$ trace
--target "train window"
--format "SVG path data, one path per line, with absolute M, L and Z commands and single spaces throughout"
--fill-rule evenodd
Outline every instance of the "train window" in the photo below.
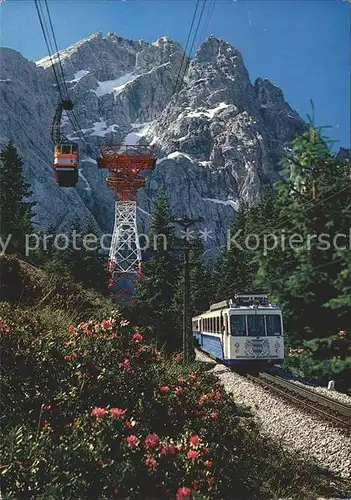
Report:
M 221 318 L 217 317 L 217 333 L 220 333 L 220 319 Z
M 270 336 L 278 336 L 282 334 L 281 329 L 281 320 L 279 315 L 266 315 L 266 325 L 267 335 Z
M 69 154 L 71 153 L 71 149 L 70 145 L 63 145 L 61 146 L 62 150 L 62 154 Z
M 77 146 L 76 144 L 72 144 L 72 154 L 77 154 L 78 151 Z
M 265 336 L 265 327 L 264 316 L 262 315 L 257 314 L 255 315 L 247 315 L 248 335 L 251 336 Z
M 231 315 L 230 317 L 231 329 L 231 334 L 235 336 L 246 336 L 246 324 L 245 315 Z

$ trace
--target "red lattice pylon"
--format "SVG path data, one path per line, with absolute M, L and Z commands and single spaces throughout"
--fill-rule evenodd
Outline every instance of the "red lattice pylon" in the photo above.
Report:
M 154 170 L 156 163 L 156 159 L 150 147 L 135 145 L 123 145 L 121 146 L 104 146 L 100 148 L 101 153 L 98 159 L 98 168 L 106 168 L 109 172 L 106 180 L 107 186 L 115 191 L 115 220 L 108 262 L 108 270 L 110 274 L 109 289 L 115 288 L 121 300 L 127 300 L 131 293 L 134 282 L 142 277 L 142 265 L 137 226 L 136 213 L 137 204 L 136 199 L 137 190 L 145 186 L 146 179 L 141 173 L 146 170 Z M 125 286 L 129 280 L 131 284 L 129 288 Z

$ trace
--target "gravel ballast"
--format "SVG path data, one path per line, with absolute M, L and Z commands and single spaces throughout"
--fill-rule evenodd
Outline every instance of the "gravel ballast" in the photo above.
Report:
M 346 394 L 339 392 L 335 390 L 328 390 L 327 388 L 323 387 L 318 387 L 307 385 L 299 381 L 294 380 L 288 378 L 288 380 L 320 394 L 336 401 L 342 403 L 349 405 L 351 408 L 351 397 Z
M 202 352 L 197 351 L 197 360 L 210 362 L 214 365 L 211 371 L 221 382 L 228 393 L 232 393 L 237 405 L 251 408 L 252 413 L 262 426 L 262 432 L 279 441 L 283 447 L 292 449 L 312 459 L 320 466 L 329 470 L 345 479 L 351 479 L 351 438 L 346 436 L 342 431 L 331 424 L 303 411 L 292 405 L 221 364 L 217 364 Z

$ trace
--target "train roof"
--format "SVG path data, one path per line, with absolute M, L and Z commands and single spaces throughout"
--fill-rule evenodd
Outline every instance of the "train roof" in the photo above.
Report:
M 217 311 L 225 309 L 230 309 L 235 310 L 242 309 L 274 309 L 279 310 L 280 308 L 278 304 L 273 304 L 269 303 L 267 294 L 260 292 L 241 292 L 234 295 L 234 299 L 228 299 L 211 305 L 208 311 L 205 311 L 194 318 Z

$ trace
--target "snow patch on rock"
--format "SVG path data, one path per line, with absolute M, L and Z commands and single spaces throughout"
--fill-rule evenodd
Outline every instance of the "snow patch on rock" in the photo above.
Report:
M 102 82 L 98 81 L 98 88 L 92 91 L 99 97 L 115 92 L 119 93 L 130 83 L 135 80 L 136 76 L 132 73 L 128 73 L 118 78 L 113 80 L 104 81 Z
M 219 105 L 214 108 L 210 109 L 198 110 L 189 112 L 186 116 L 186 117 L 191 118 L 203 117 L 203 116 L 207 117 L 211 119 L 218 113 L 224 109 L 225 109 L 231 106 L 230 105 L 223 102 L 222 101 Z
M 223 200 L 211 198 L 202 198 L 202 200 L 211 202 L 224 205 L 228 205 L 233 207 L 235 211 L 237 211 L 239 207 L 239 204 L 237 200 L 230 199 L 228 198 L 227 200 Z
M 123 144 L 130 145 L 137 145 L 141 138 L 146 135 L 150 127 L 151 123 L 152 122 L 148 122 L 146 123 L 142 123 L 140 124 L 136 123 L 132 124 L 132 129 L 137 130 L 136 132 L 133 131 L 126 135 Z

